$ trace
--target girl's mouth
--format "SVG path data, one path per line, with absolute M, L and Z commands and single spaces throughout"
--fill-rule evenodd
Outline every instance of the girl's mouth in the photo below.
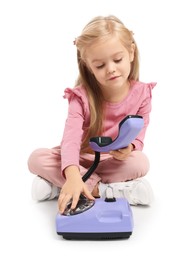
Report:
M 114 80 L 118 78 L 119 78 L 119 76 L 115 76 L 108 79 L 110 80 Z

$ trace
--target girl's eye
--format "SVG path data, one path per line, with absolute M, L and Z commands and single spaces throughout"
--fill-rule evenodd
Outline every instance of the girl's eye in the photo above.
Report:
M 100 65 L 95 67 L 98 69 L 100 69 L 104 67 L 104 64 Z
M 121 59 L 114 60 L 115 63 L 118 63 L 122 61 L 122 57 Z
M 102 69 L 105 65 L 106 64 L 102 64 L 98 66 L 95 67 L 98 69 Z M 123 58 L 118 59 L 114 60 L 115 63 L 117 63 L 121 62 Z

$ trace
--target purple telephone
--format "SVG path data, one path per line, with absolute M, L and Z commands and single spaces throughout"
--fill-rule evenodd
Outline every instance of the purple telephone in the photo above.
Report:
M 115 150 L 126 147 L 134 140 L 139 132 L 142 128 L 144 123 L 142 117 L 138 115 L 130 115 L 126 117 L 119 123 L 119 131 L 118 135 L 115 140 L 113 140 L 109 137 L 94 137 L 90 139 L 90 144 L 91 148 L 95 151 L 102 152 L 108 152 L 112 150 Z
M 71 210 L 70 207 L 71 203 L 68 204 L 64 214 L 57 214 L 56 219 L 56 230 L 58 235 L 62 235 L 64 239 L 84 239 L 88 240 L 95 239 L 108 239 L 129 238 L 133 230 L 133 215 L 129 204 L 127 200 L 123 198 L 104 198 L 106 199 L 99 198 L 94 201 L 91 201 L 81 195 L 75 210 Z M 95 170 L 99 163 L 100 159 L 100 152 L 108 152 L 112 150 L 115 150 L 126 147 L 135 139 L 145 124 L 142 117 L 138 115 L 128 115 L 119 124 L 118 136 L 113 140 L 109 137 L 103 137 L 101 136 L 90 138 L 90 146 L 95 152 L 95 158 L 94 162 L 86 174 L 82 177 L 83 181 L 87 180 Z

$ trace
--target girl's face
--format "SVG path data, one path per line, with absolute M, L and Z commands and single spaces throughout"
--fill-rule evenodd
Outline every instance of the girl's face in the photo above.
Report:
M 92 45 L 86 49 L 86 63 L 89 69 L 94 75 L 97 80 L 100 84 L 103 92 L 107 91 L 106 92 L 118 89 L 124 88 L 128 82 L 128 77 L 130 73 L 131 62 L 133 61 L 134 57 L 134 44 L 131 45 L 131 50 L 130 52 L 123 46 L 121 42 L 117 37 L 114 37 L 104 42 L 99 42 Z

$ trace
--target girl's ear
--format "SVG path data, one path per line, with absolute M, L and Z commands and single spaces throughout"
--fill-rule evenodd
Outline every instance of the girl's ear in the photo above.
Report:
M 129 51 L 130 58 L 130 62 L 133 62 L 134 58 L 135 49 L 135 45 L 133 42 L 131 45 L 130 53 Z

